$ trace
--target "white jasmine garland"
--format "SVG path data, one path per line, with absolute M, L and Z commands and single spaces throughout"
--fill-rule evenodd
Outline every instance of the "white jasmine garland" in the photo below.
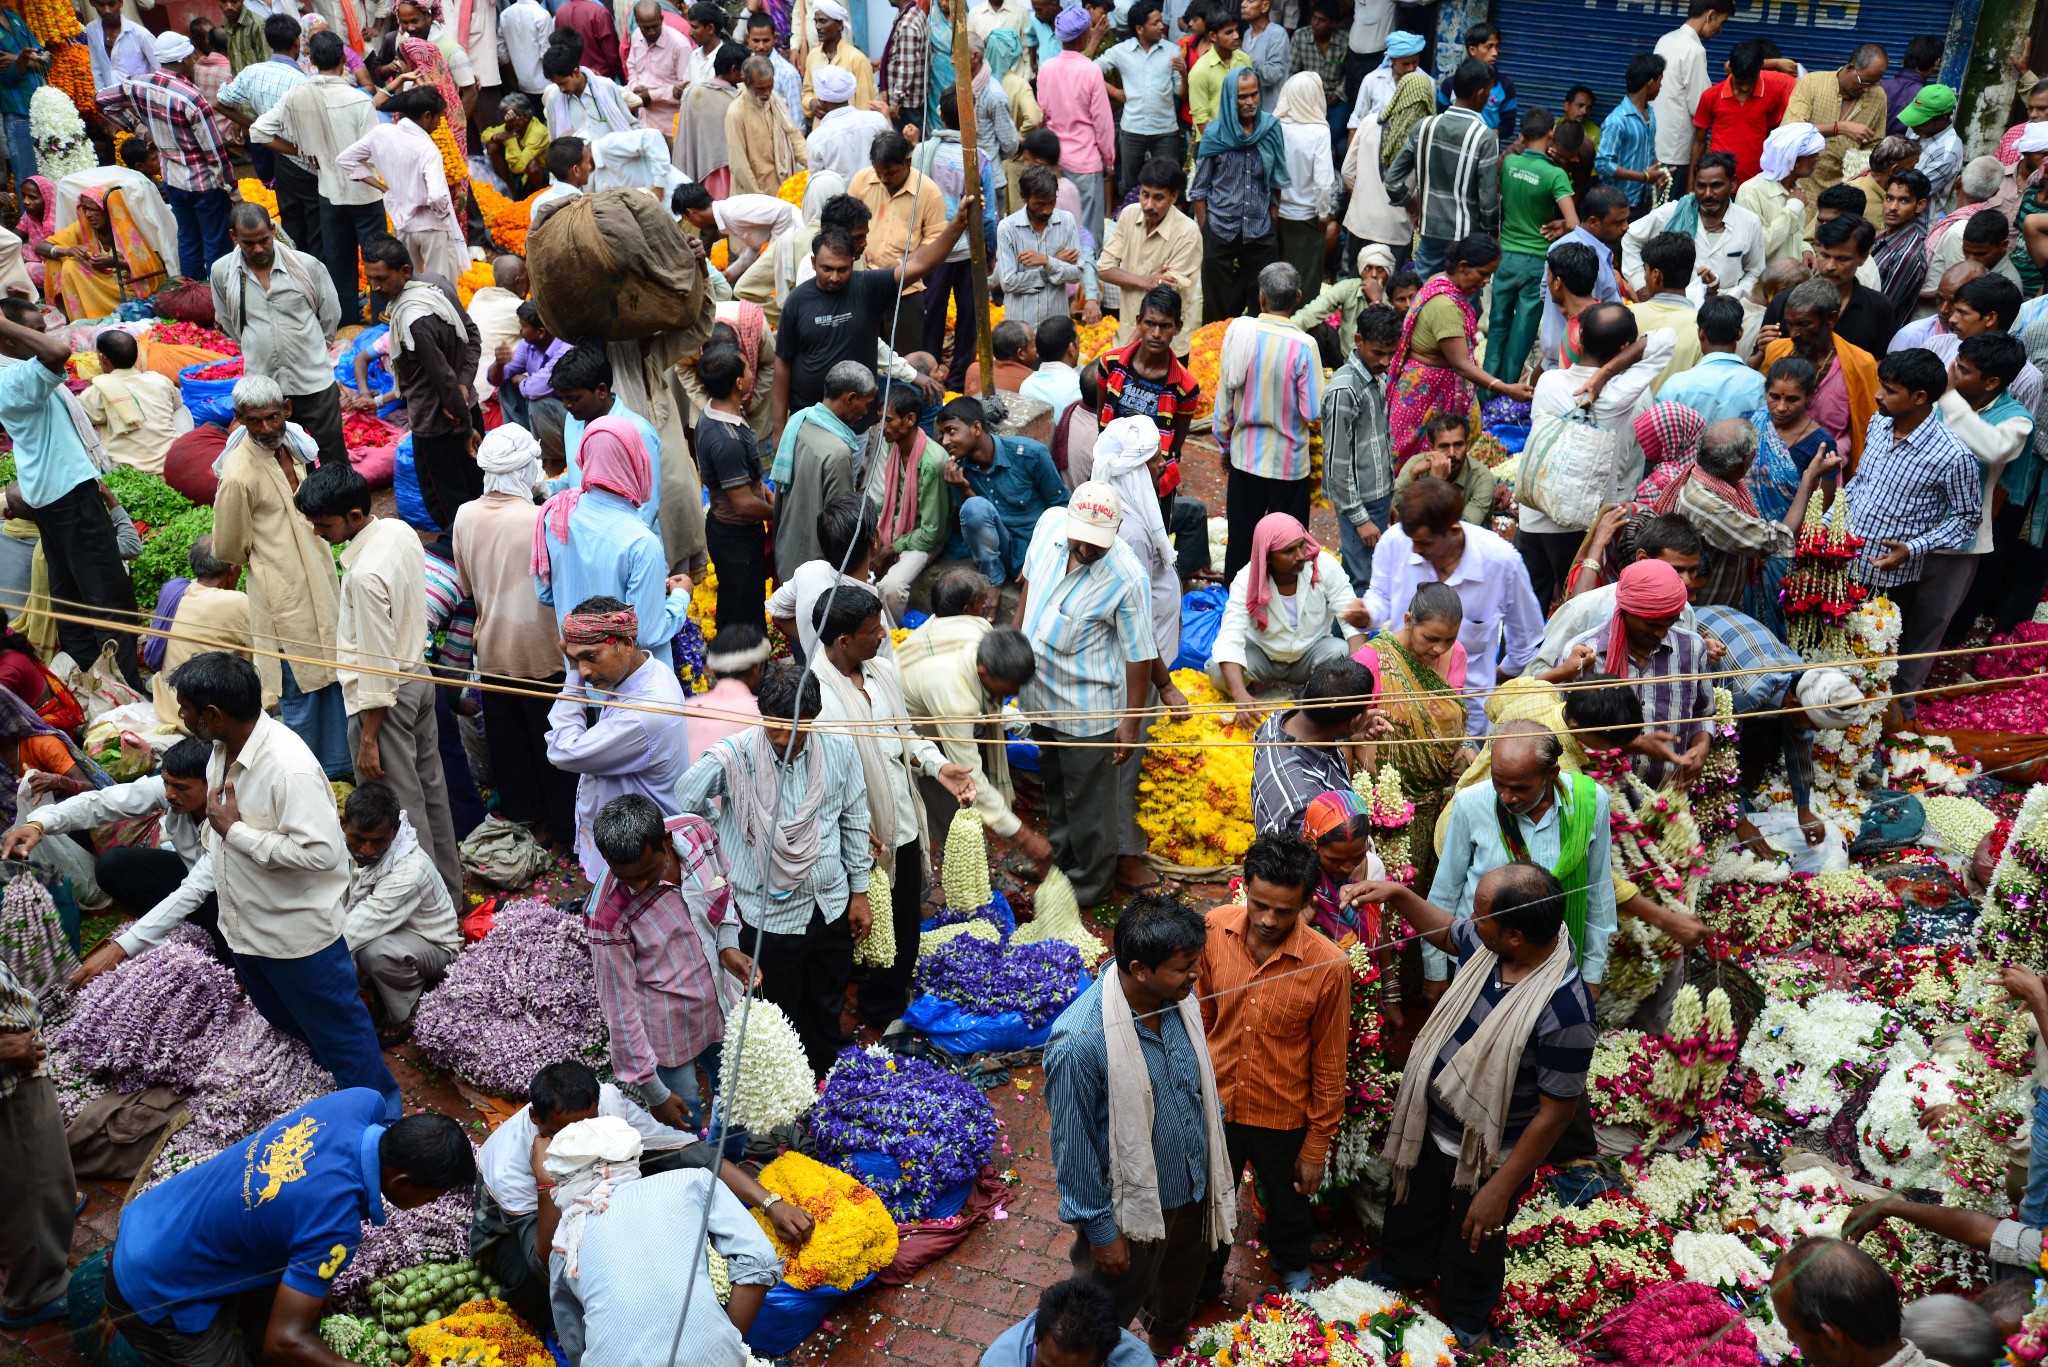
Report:
M 1732 844 L 1713 861 L 1707 879 L 1712 884 L 1735 882 L 1782 883 L 1789 879 L 1792 871 L 1789 862 L 1781 856 L 1774 859 L 1762 859 L 1740 844 Z
M 1672 1258 L 1685 1270 L 1687 1279 L 1727 1292 L 1753 1292 L 1768 1282 L 1771 1272 L 1742 1238 L 1730 1233 L 1703 1233 L 1688 1230 L 1675 1233 L 1672 1242 Z
M 1863 1115 L 1858 1134 L 1858 1155 L 1864 1167 L 1880 1184 L 1894 1189 L 1935 1187 L 1941 1174 L 1943 1153 L 1940 1143 L 1921 1127 L 1920 1119 L 1929 1108 L 1954 1103 L 1953 1068 L 1940 1060 L 1897 1056 L 1896 1050 Z
M 1803 1005 L 1774 999 L 1761 1011 L 1740 1054 L 1741 1062 L 1763 1083 L 1766 1102 L 1781 1110 L 1791 1122 L 1817 1131 L 1838 1110 L 1845 1096 L 1900 1024 L 1882 1005 L 1857 1000 L 1838 990 L 1827 990 Z
M 793 1121 L 811 1107 L 817 1096 L 817 1087 L 798 1034 L 779 1006 L 756 997 L 749 1007 L 742 1001 L 727 1016 L 719 1080 L 719 1094 L 730 1097 L 730 1125 L 762 1133 Z M 746 1029 L 741 1031 L 742 1012 L 746 1012 Z M 736 1079 L 730 1075 L 736 1063 L 740 1069 Z
M 1939 794 L 1922 798 L 1927 827 L 1935 833 L 1949 852 L 1967 860 L 1973 856 L 1977 847 L 1996 825 L 1997 818 L 1984 804 L 1971 797 Z
M 29 119 L 31 136 L 35 144 L 38 172 L 55 182 L 70 174 L 91 170 L 97 165 L 97 157 L 80 114 L 68 95 L 52 86 L 43 85 L 31 97 Z

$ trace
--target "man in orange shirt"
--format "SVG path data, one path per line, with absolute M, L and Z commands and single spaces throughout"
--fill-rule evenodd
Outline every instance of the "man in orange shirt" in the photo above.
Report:
M 1260 1183 L 1266 1214 L 1265 1239 L 1283 1289 L 1302 1292 L 1310 1288 L 1311 1197 L 1322 1184 L 1330 1145 L 1342 1117 L 1350 1009 L 1351 970 L 1345 953 L 1304 919 L 1321 874 L 1315 849 L 1292 833 L 1260 835 L 1245 855 L 1242 904 L 1214 908 L 1208 915 L 1209 938 L 1197 965 L 1202 1014 L 1214 1066 L 1233 1182 L 1248 1159 Z M 1211 1254 L 1207 1289 L 1219 1289 L 1231 1248 L 1226 1243 Z

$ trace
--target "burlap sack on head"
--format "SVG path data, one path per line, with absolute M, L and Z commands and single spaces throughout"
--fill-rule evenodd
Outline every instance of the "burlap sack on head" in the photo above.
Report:
M 677 222 L 663 205 L 641 189 L 613 189 L 571 198 L 549 209 L 530 233 L 526 244 L 532 298 L 550 333 L 574 344 L 640 339 L 687 326 L 697 317 L 705 287 L 705 268 L 692 253 Z

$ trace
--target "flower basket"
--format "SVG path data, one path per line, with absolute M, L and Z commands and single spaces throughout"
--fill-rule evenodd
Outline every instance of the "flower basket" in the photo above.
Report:
M 827 1315 L 842 1301 L 872 1284 L 878 1274 L 870 1273 L 847 1291 L 828 1285 L 802 1291 L 782 1281 L 769 1288 L 751 1326 L 743 1338 L 756 1356 L 775 1358 L 791 1352 L 818 1329 Z

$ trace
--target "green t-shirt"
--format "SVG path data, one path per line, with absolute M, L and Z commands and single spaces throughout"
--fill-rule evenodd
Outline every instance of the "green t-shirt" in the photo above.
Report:
M 1539 231 L 1542 225 L 1560 217 L 1557 200 L 1572 193 L 1569 175 L 1546 156 L 1528 153 L 1517 153 L 1502 161 L 1502 251 L 1544 257 L 1550 244 Z

